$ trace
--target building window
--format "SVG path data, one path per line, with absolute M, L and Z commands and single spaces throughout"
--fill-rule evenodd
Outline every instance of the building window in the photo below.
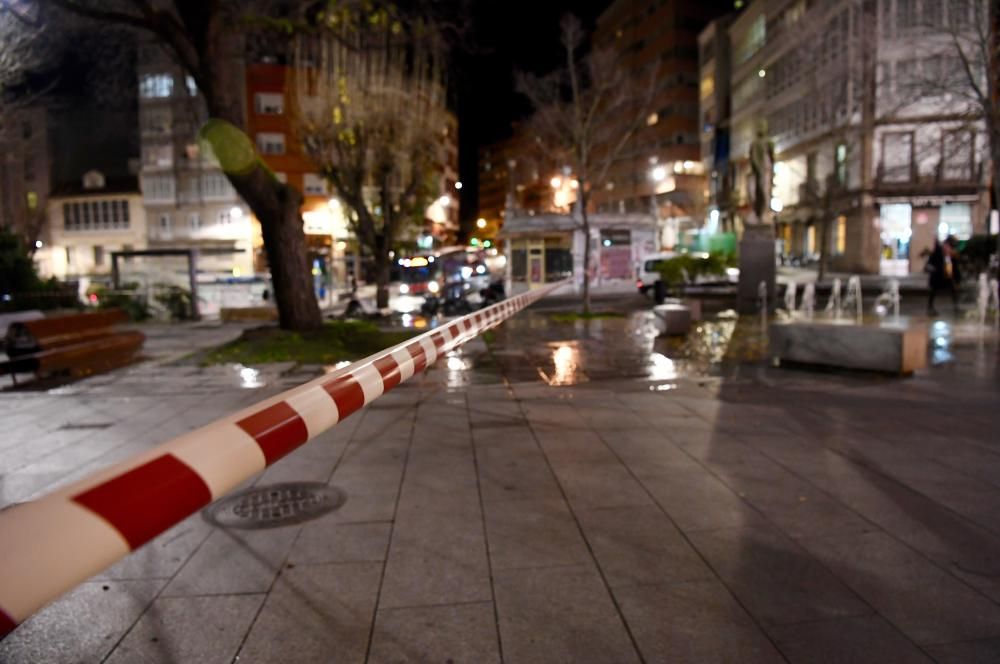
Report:
M 143 162 L 145 166 L 154 167 L 168 167 L 172 166 L 173 160 L 173 149 L 172 145 L 164 145 L 148 144 L 143 147 Z
M 659 120 L 659 114 L 655 112 L 648 115 L 646 122 L 647 126 L 652 126 L 657 124 Z
M 847 144 L 841 143 L 835 147 L 835 172 L 838 184 L 844 188 L 847 184 Z
M 281 133 L 258 133 L 256 137 L 257 141 L 258 150 L 263 154 L 279 155 L 285 153 L 285 136 Z
M 702 78 L 700 82 L 700 95 L 701 99 L 705 99 L 711 96 L 714 91 L 714 76 L 710 74 Z
M 273 115 L 280 115 L 284 113 L 284 98 L 282 94 L 278 93 L 271 93 L 259 92 L 254 94 L 254 106 L 256 114 Z
M 221 210 L 218 214 L 218 223 L 221 225 L 228 225 L 231 223 L 232 219 L 231 213 L 229 209 L 224 209 L 226 210 Z
M 968 240 L 972 234 L 971 207 L 966 203 L 942 204 L 939 214 L 938 236 L 940 240 L 946 239 L 950 234 L 961 240 Z
M 816 229 L 815 225 L 811 224 L 807 226 L 806 241 L 806 255 L 812 255 L 816 253 Z
M 314 195 L 323 196 L 327 195 L 327 184 L 325 180 L 317 174 L 313 173 L 306 173 L 303 177 L 303 193 L 306 195 Z
M 185 85 L 189 96 L 197 96 L 198 92 L 197 84 L 192 76 L 188 75 L 185 78 Z
M 845 215 L 839 215 L 836 220 L 835 225 L 834 242 L 833 253 L 836 255 L 843 255 L 846 251 L 846 232 L 847 220 Z
M 143 192 L 146 199 L 152 201 L 173 201 L 175 197 L 175 190 L 176 184 L 173 176 L 165 175 L 148 175 L 142 178 Z
M 975 138 L 975 134 L 965 130 L 945 131 L 942 136 L 941 179 L 948 181 L 967 181 L 972 180 Z
M 911 171 L 913 162 L 913 132 L 893 132 L 883 135 L 882 146 L 882 180 L 886 182 L 909 182 L 912 175 Z
M 143 108 L 140 113 L 140 128 L 143 133 L 157 135 L 165 135 L 170 133 L 172 125 L 172 116 L 171 109 L 157 106 L 150 108 Z
M 99 267 L 104 265 L 104 247 L 96 244 L 93 248 L 93 261 L 95 266 Z
M 140 76 L 140 96 L 144 98 L 168 98 L 172 95 L 173 85 L 173 76 L 169 74 L 144 74 Z
M 73 262 L 72 258 L 73 254 L 72 247 L 67 246 L 65 249 L 65 260 L 67 266 L 72 266 Z
M 171 218 L 169 214 L 164 213 L 159 216 L 159 226 L 161 233 L 165 234 L 169 234 L 171 230 Z
M 34 191 L 28 191 L 26 195 L 26 201 L 28 209 L 34 211 L 38 206 L 38 193 Z
M 219 172 L 203 173 L 201 180 L 202 194 L 207 198 L 230 198 L 234 196 L 234 192 L 225 175 Z
M 194 231 L 201 228 L 201 216 L 199 212 L 194 212 L 189 215 L 188 221 L 190 230 Z
M 124 200 L 101 200 L 66 203 L 62 205 L 64 229 L 68 231 L 99 230 L 112 230 L 128 229 L 129 221 L 128 202 Z

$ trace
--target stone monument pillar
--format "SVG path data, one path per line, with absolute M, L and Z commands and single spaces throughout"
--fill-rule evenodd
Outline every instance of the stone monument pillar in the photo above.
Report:
M 737 312 L 743 314 L 757 313 L 758 308 L 760 282 L 766 283 L 768 308 L 773 309 L 775 301 L 775 237 L 771 207 L 774 166 L 774 145 L 767 135 L 766 123 L 762 120 L 757 125 L 756 137 L 750 148 L 749 155 L 752 171 L 748 184 L 748 191 L 753 209 L 751 216 L 747 221 L 739 249 L 739 266 L 740 272 L 737 296 Z

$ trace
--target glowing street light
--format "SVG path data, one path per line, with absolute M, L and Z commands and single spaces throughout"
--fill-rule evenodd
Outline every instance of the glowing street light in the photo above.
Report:
M 451 198 L 447 194 L 442 196 L 438 199 L 438 203 L 443 207 L 449 206 L 451 202 Z
M 562 184 L 562 179 L 557 176 L 550 179 L 550 184 L 553 189 L 557 189 L 561 188 Z
M 666 177 L 667 173 L 666 169 L 662 166 L 658 166 L 653 168 L 651 172 L 652 179 L 657 182 L 663 181 Z
M 476 223 L 476 226 L 481 229 L 486 227 L 487 223 L 485 219 L 483 218 L 479 218 Z
M 454 184 L 454 188 L 457 190 L 461 190 L 463 186 L 463 183 L 460 181 L 458 181 Z
M 243 214 L 243 210 L 237 206 L 233 206 L 230 211 L 230 216 L 233 220 L 237 220 L 242 218 Z

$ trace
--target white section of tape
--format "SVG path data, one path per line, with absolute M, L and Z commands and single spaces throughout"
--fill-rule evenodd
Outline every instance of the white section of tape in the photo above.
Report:
M 365 404 L 371 403 L 375 399 L 382 395 L 384 388 L 383 380 L 379 371 L 371 362 L 351 372 L 351 374 L 359 384 L 363 391 L 365 399 Z
M 327 392 L 320 386 L 315 386 L 311 389 L 292 395 L 285 400 L 305 421 L 310 439 L 336 424 L 339 420 L 339 413 L 335 402 Z
M 420 338 L 419 342 L 423 348 L 427 359 L 426 366 L 429 367 L 437 360 L 437 351 L 434 344 L 429 337 Z
M 101 571 L 131 551 L 128 543 L 109 523 L 89 510 L 63 497 L 48 497 L 41 500 L 22 504 L 4 511 L 0 527 L 0 595 L 0 607 L 18 623 L 26 619 L 47 602 Z
M 404 347 L 395 351 L 391 354 L 399 366 L 401 382 L 405 381 L 413 375 L 415 366 L 413 358 Z
M 162 451 L 173 455 L 192 468 L 207 484 L 214 500 L 224 495 L 253 475 L 265 469 L 266 461 L 258 443 L 247 433 L 234 423 L 227 421 L 220 421 L 186 434 L 165 444 Z

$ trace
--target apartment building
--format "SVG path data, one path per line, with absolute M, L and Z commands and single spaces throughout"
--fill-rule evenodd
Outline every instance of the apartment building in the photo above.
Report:
M 50 188 L 50 142 L 48 128 L 48 115 L 44 106 L 29 106 L 8 111 L 0 126 L 0 227 L 8 228 L 21 235 L 28 243 L 47 242 L 47 225 L 45 215 Z
M 259 225 L 231 186 L 208 147 L 197 140 L 197 132 L 207 118 L 205 104 L 193 80 L 157 44 L 140 44 L 138 65 L 141 160 L 140 180 L 148 226 L 148 244 L 150 249 L 199 249 L 198 267 L 203 279 L 253 275 L 255 266 L 254 256 L 262 250 Z
M 716 122 L 728 132 L 729 152 L 723 155 L 733 166 L 732 197 L 712 201 L 723 217 L 732 216 L 738 225 L 748 217 L 749 148 L 763 122 L 775 148 L 774 183 L 770 204 L 785 259 L 811 262 L 825 252 L 830 269 L 868 273 L 903 274 L 919 271 L 934 240 L 951 234 L 963 239 L 986 230 L 989 208 L 987 153 L 981 111 L 967 101 L 964 65 L 954 50 L 952 35 L 969 35 L 977 16 L 985 16 L 987 0 L 869 0 L 755 0 L 724 29 L 728 33 L 731 113 Z M 720 31 L 719 22 L 701 34 L 703 44 L 712 41 L 711 31 Z M 702 81 L 714 66 L 703 52 Z M 970 65 L 985 77 L 985 64 L 972 61 Z M 713 108 L 703 104 L 703 115 Z
M 710 21 L 732 6 L 730 2 L 715 1 L 695 3 L 678 0 L 616 0 L 599 16 L 593 38 L 594 48 L 613 48 L 632 80 L 653 88 L 645 123 L 611 168 L 608 180 L 590 195 L 598 211 L 653 214 L 662 228 L 661 243 L 669 247 L 677 243 L 681 230 L 701 225 L 706 210 L 705 169 L 701 161 L 699 114 L 699 95 L 698 34 Z M 609 140 L 616 140 L 635 113 L 623 112 L 609 117 Z M 633 104 L 646 102 L 642 95 L 636 95 Z
M 47 218 L 49 222 L 48 241 L 36 254 L 40 274 L 62 280 L 75 280 L 107 277 L 111 273 L 111 252 L 141 250 L 147 248 L 147 230 L 144 203 L 136 176 L 108 178 L 101 172 L 93 170 L 84 174 L 80 181 L 56 186 L 48 201 Z

